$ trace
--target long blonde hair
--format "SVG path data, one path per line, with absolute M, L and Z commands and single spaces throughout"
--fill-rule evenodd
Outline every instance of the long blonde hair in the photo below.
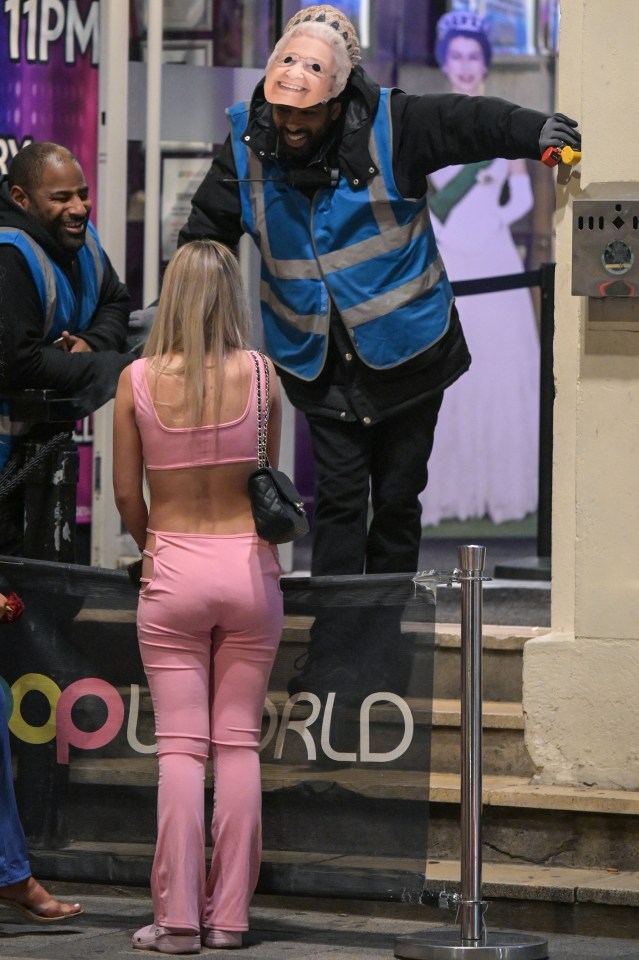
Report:
M 152 367 L 160 374 L 171 364 L 171 372 L 184 376 L 185 407 L 189 421 L 199 426 L 203 420 L 207 362 L 213 365 L 215 376 L 214 403 L 214 423 L 219 420 L 224 373 L 224 357 L 229 350 L 247 348 L 251 331 L 251 318 L 242 287 L 238 264 L 235 256 L 227 247 L 213 240 L 195 240 L 179 248 L 173 256 L 165 272 L 157 311 L 144 351 L 144 356 L 152 359 Z M 182 363 L 176 367 L 170 363 L 176 354 L 182 354 Z

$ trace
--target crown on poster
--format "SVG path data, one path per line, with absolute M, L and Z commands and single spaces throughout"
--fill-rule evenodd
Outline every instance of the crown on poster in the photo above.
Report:
M 478 34 L 488 39 L 489 27 L 487 20 L 478 13 L 471 11 L 463 11 L 459 10 L 450 12 L 444 15 L 438 20 L 437 27 L 437 40 L 443 40 L 450 32 L 462 32 L 472 34 Z

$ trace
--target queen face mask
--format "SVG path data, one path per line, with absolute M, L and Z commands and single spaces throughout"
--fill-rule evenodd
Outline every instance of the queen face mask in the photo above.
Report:
M 302 109 L 326 102 L 332 98 L 335 71 L 334 60 L 331 46 L 322 39 L 308 35 L 301 35 L 282 45 L 282 49 L 267 65 L 264 88 L 265 97 L 271 104 L 280 104 Z

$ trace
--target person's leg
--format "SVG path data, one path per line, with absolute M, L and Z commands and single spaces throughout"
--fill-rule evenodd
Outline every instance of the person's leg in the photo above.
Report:
M 434 432 L 441 400 L 439 395 L 373 427 L 373 451 L 371 459 L 371 494 L 373 514 L 368 534 L 366 566 L 366 574 L 406 573 L 412 576 L 417 571 L 421 538 L 421 505 L 419 497 L 427 482 L 427 463 L 432 449 Z M 364 640 L 359 643 L 360 688 L 364 691 L 389 690 L 401 695 L 405 694 L 412 670 L 413 650 L 410 634 L 402 631 L 403 604 L 381 605 L 362 611 L 359 634 Z
M 315 497 L 311 570 L 312 576 L 360 574 L 364 572 L 368 511 L 370 463 L 370 429 L 358 423 L 345 423 L 330 418 L 308 417 L 315 470 Z
M 78 915 L 82 911 L 79 904 L 63 904 L 56 900 L 31 874 L 26 841 L 18 813 L 14 792 L 8 724 L 4 691 L 0 683 L 0 898 L 0 903 L 17 911 L 31 920 L 46 922 L 59 920 Z
M 31 875 L 26 839 L 20 822 L 15 798 L 5 694 L 0 683 L 0 809 L 3 813 L 0 817 L 0 888 L 25 880 Z
M 261 789 L 259 751 L 263 708 L 271 670 L 281 635 L 283 619 L 283 604 L 279 580 L 280 570 L 276 549 L 255 537 L 229 538 L 215 582 L 223 613 L 213 635 L 213 654 L 211 666 L 211 734 L 214 771 L 214 812 L 212 825 L 213 855 L 207 884 L 202 923 L 207 932 L 204 942 L 209 946 L 217 945 L 212 931 L 238 932 L 248 929 L 248 907 L 257 883 L 261 859 Z
M 308 417 L 315 472 L 315 499 L 311 572 L 313 576 L 337 576 L 360 575 L 364 573 L 370 483 L 371 429 L 359 423 L 346 423 L 328 418 Z M 298 673 L 292 676 L 286 686 L 290 695 L 306 690 L 323 697 L 330 691 L 340 694 L 341 699 L 350 694 L 356 684 L 359 657 L 355 653 L 355 645 L 359 635 L 357 618 L 348 607 L 331 605 L 316 609 L 314 622 L 310 630 L 308 648 L 295 664 Z
M 138 634 L 141 654 L 154 707 L 159 766 L 157 817 L 157 842 L 151 878 L 155 922 L 175 933 L 199 935 L 205 876 L 204 782 L 209 747 L 209 694 L 210 636 L 214 613 L 211 609 L 211 584 L 208 556 L 199 549 L 206 538 L 158 534 L 151 549 L 153 570 L 143 570 L 152 579 L 141 592 L 138 613 Z
M 366 556 L 366 573 L 417 572 L 421 535 L 421 507 L 419 496 L 427 483 L 427 465 L 432 449 L 435 428 L 442 398 L 440 394 L 374 426 L 371 466 L 371 488 L 373 515 L 368 534 Z

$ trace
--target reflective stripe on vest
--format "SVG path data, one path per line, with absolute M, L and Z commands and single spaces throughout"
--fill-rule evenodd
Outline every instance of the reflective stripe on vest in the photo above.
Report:
M 0 229 L 0 243 L 12 245 L 19 249 L 25 258 L 30 268 L 42 306 L 44 317 L 44 337 L 48 334 L 52 326 L 56 303 L 56 280 L 51 262 L 42 248 L 24 231 L 5 227 Z
M 0 471 L 4 468 L 12 453 L 14 438 L 24 432 L 28 428 L 29 424 L 23 422 L 13 421 L 9 419 L 9 402 L 6 400 L 0 400 Z
M 380 172 L 367 186 L 354 191 L 343 176 L 336 187 L 317 190 L 312 203 L 299 191 L 282 182 L 283 170 L 277 163 L 260 161 L 243 141 L 249 106 L 238 104 L 227 111 L 231 121 L 238 178 L 247 178 L 253 182 L 240 183 L 243 223 L 260 249 L 262 259 L 261 298 L 267 348 L 277 363 L 297 376 L 312 380 L 320 371 L 325 356 L 331 297 L 335 303 L 359 355 L 370 367 L 387 368 L 401 363 L 435 343 L 448 329 L 452 294 L 436 245 L 425 199 L 405 200 L 395 185 L 392 168 L 392 130 L 389 89 L 382 92 L 369 143 L 370 155 Z
M 0 228 L 0 243 L 12 245 L 19 249 L 28 264 L 41 302 L 43 313 L 43 341 L 48 344 L 61 335 L 64 329 L 75 335 L 89 326 L 97 306 L 104 273 L 104 254 L 96 231 L 92 224 L 88 223 L 84 244 L 79 250 L 76 258 L 79 264 L 80 285 L 77 297 L 69 280 L 60 267 L 49 258 L 41 246 L 24 231 L 10 228 Z

